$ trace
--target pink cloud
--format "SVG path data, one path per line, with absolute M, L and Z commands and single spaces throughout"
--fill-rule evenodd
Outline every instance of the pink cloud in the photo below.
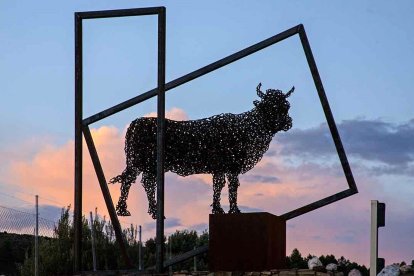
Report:
M 304 254 L 334 254 L 338 257 L 342 255 L 353 260 L 368 264 L 370 206 L 369 201 L 377 198 L 388 203 L 387 208 L 399 211 L 391 213 L 395 216 L 395 222 L 382 230 L 383 246 L 388 245 L 389 251 L 384 250 L 379 254 L 386 258 L 387 263 L 407 260 L 408 254 L 414 255 L 413 249 L 403 244 L 407 241 L 413 241 L 407 231 L 398 229 L 399 217 L 404 211 L 404 204 L 410 204 L 384 192 L 385 185 L 356 166 L 354 172 L 361 193 L 288 222 L 287 239 L 288 254 L 294 248 L 298 248 Z M 265 156 L 255 168 L 246 174 L 246 178 L 241 177 L 241 185 L 239 189 L 239 205 L 257 209 L 276 214 L 281 214 L 347 188 L 347 184 L 338 165 L 323 165 L 311 162 L 305 163 L 289 163 L 279 156 Z M 73 204 L 73 159 L 74 145 L 72 140 L 62 145 L 56 146 L 49 142 L 41 144 L 32 155 L 22 156 L 12 162 L 3 176 L 15 189 L 41 195 L 66 205 Z M 166 190 L 165 201 L 167 218 L 175 221 L 174 225 L 166 229 L 167 234 L 179 229 L 184 229 L 196 225 L 208 224 L 208 216 L 211 211 L 212 195 L 212 179 L 210 175 L 195 175 L 183 178 L 168 172 L 166 179 Z M 107 180 L 119 174 L 124 169 L 125 159 L 123 150 L 125 131 L 109 126 L 105 126 L 91 130 Z M 107 215 L 106 208 L 86 146 L 84 144 L 83 209 L 85 214 L 97 207 L 100 214 Z M 120 219 L 125 226 L 130 223 L 155 226 L 154 222 L 147 213 L 147 199 L 138 177 L 137 182 L 131 188 L 128 203 L 132 216 Z M 168 118 L 179 120 L 189 119 L 184 111 L 176 107 L 166 113 Z M 109 188 L 115 205 L 119 195 L 119 185 L 110 185 Z M 228 206 L 227 187 L 224 187 L 222 197 L 222 205 Z M 144 232 L 144 240 L 155 235 L 154 230 Z M 391 243 L 396 232 L 400 237 L 398 246 Z M 265 176 L 276 181 L 262 181 L 254 176 Z M 32 201 L 31 195 L 19 195 L 24 199 Z M 402 219 L 409 221 L 413 216 L 401 216 Z M 403 227 L 414 228 L 412 222 Z M 280 148 L 281 144 L 274 144 Z
M 166 111 L 165 116 L 168 119 L 179 121 L 188 120 L 189 118 L 186 112 L 183 110 L 179 108 L 174 107 L 169 110 Z M 157 112 L 150 112 L 152 113 L 145 114 L 144 117 L 157 117 Z

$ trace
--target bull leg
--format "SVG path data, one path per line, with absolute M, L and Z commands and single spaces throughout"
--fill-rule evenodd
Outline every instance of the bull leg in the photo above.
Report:
M 230 206 L 229 213 L 240 213 L 240 211 L 237 206 L 237 190 L 240 185 L 238 178 L 238 175 L 230 174 L 226 176 L 228 177 L 229 182 L 228 186 L 229 190 L 229 200 Z
M 157 213 L 157 208 L 155 196 L 156 190 L 156 175 L 151 173 L 143 173 L 143 175 L 141 181 L 147 195 L 149 205 L 148 209 L 148 213 L 152 216 L 153 219 L 156 219 Z
M 130 212 L 127 209 L 127 205 L 126 201 L 128 197 L 129 191 L 132 183 L 135 182 L 137 176 L 139 172 L 135 169 L 135 168 L 127 167 L 123 172 L 122 174 L 110 180 L 109 184 L 114 184 L 118 182 L 121 183 L 121 195 L 120 195 L 118 203 L 116 207 L 116 211 L 119 216 L 130 216 Z
M 213 201 L 212 208 L 213 206 L 212 213 L 215 214 L 221 214 L 225 213 L 220 204 L 221 191 L 225 185 L 225 175 L 223 174 L 213 174 Z

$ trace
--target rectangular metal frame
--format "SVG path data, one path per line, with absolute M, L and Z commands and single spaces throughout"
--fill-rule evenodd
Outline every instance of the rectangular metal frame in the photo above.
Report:
M 79 13 L 75 14 L 76 34 L 76 49 L 81 48 L 78 44 L 82 39 L 78 37 L 81 30 L 81 19 L 150 14 L 159 14 L 159 64 L 158 87 L 148 91 L 87 118 L 83 119 L 81 114 L 82 76 L 82 69 L 79 63 L 82 59 L 81 50 L 76 50 L 76 78 L 75 137 L 75 214 L 79 222 L 80 217 L 79 204 L 81 200 L 81 146 L 82 128 L 84 133 L 104 195 L 108 193 L 104 187 L 106 183 L 96 150 L 94 147 L 92 138 L 89 133 L 89 125 L 158 95 L 158 101 L 157 158 L 158 163 L 157 178 L 157 202 L 158 206 L 157 233 L 157 261 L 156 266 L 157 272 L 161 272 L 165 266 L 171 265 L 176 262 L 170 262 L 163 264 L 163 245 L 164 221 L 162 220 L 164 211 L 164 177 L 163 170 L 164 147 L 163 131 L 165 111 L 165 105 L 164 92 L 172 89 L 241 59 L 272 45 L 298 34 L 301 42 L 328 125 L 348 184 L 348 189 L 314 202 L 281 215 L 286 221 L 350 196 L 358 192 L 357 187 L 330 108 L 320 76 L 304 28 L 302 24 L 296 26 L 244 49 L 192 72 L 169 82 L 165 84 L 165 8 L 151 8 L 149 9 L 134 9 L 142 13 L 132 14 L 131 10 L 99 12 Z M 117 220 L 112 201 L 107 204 L 114 214 L 112 219 Z M 79 228 L 75 233 L 77 249 L 79 251 Z M 164 37 L 164 49 L 160 43 L 160 37 Z M 204 248 L 199 252 L 204 252 L 208 250 Z M 160 28 L 163 20 L 164 27 Z M 109 193 L 106 197 L 110 197 Z
M 75 187 L 74 226 L 75 230 L 74 253 L 74 271 L 78 273 L 81 269 L 82 210 L 82 132 L 85 139 L 93 164 L 115 232 L 116 239 L 120 247 L 124 260 L 128 267 L 132 267 L 132 264 L 127 254 L 121 228 L 112 200 L 98 155 L 94 143 L 89 127 L 89 123 L 85 123 L 83 117 L 82 103 L 83 95 L 83 62 L 82 21 L 86 19 L 95 19 L 134 16 L 158 15 L 158 71 L 157 86 L 155 95 L 158 95 L 157 106 L 158 116 L 157 133 L 157 183 L 158 217 L 164 218 L 164 134 L 165 106 L 165 55 L 166 33 L 166 12 L 165 7 L 156 7 L 154 8 L 145 8 L 101 11 L 79 12 L 75 12 Z M 162 271 L 163 254 L 164 219 L 157 219 L 157 265 L 157 270 Z

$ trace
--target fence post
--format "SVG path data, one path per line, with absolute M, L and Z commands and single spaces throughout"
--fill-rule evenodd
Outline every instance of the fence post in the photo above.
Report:
M 90 218 L 91 232 L 92 244 L 92 248 L 93 266 L 93 271 L 97 271 L 96 262 L 95 242 L 95 234 L 94 229 L 93 216 L 91 210 L 90 212 Z
M 38 276 L 38 253 L 39 255 L 38 248 L 38 212 L 38 195 L 35 195 L 35 207 L 36 211 L 35 228 L 35 276 Z

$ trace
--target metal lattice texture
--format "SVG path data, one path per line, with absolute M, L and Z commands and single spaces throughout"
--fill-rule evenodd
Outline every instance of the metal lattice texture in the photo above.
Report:
M 286 95 L 281 90 L 269 89 L 264 93 L 260 89 L 262 84 L 258 84 L 256 91 L 261 100 L 254 101 L 254 109 L 240 114 L 222 114 L 199 120 L 180 121 L 166 120 L 165 125 L 165 171 L 170 171 L 182 176 L 187 176 L 193 174 L 213 174 L 213 197 L 212 210 L 214 214 L 224 212 L 220 204 L 221 191 L 225 185 L 226 177 L 228 181 L 230 209 L 228 213 L 240 213 L 237 204 L 237 191 L 239 184 L 238 176 L 252 169 L 261 159 L 268 148 L 273 136 L 280 131 L 288 131 L 292 126 L 292 120 L 288 113 L 290 105 L 287 99 L 294 90 L 294 86 Z M 111 179 L 109 183 L 121 183 L 121 194 L 116 208 L 118 215 L 125 216 L 130 215 L 126 202 L 131 184 L 135 182 L 138 175 L 143 173 L 141 182 L 147 194 L 149 205 L 148 213 L 155 219 L 156 215 L 156 202 L 155 198 L 156 186 L 156 146 L 157 118 L 138 118 L 131 123 L 126 134 L 125 148 L 126 158 L 126 168 L 121 174 Z
M 33 214 L 25 212 L 2 206 L 0 206 L 0 232 L 5 232 L 9 233 L 22 234 L 34 235 L 35 226 L 35 222 L 36 216 Z M 39 236 L 53 237 L 54 231 L 56 224 L 55 222 L 44 218 L 39 217 L 38 220 L 39 232 L 38 230 Z

